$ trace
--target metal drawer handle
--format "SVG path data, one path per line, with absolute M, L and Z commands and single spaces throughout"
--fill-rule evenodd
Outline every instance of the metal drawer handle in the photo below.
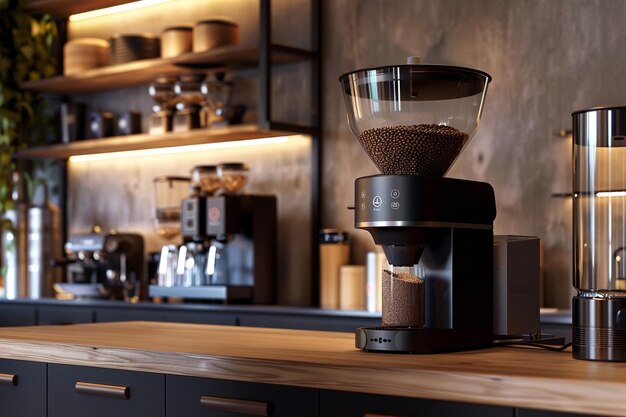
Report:
M 75 383 L 75 390 L 77 393 L 97 396 L 118 399 L 129 399 L 130 395 L 129 387 L 124 386 L 120 386 L 83 382 L 80 381 Z
M 200 400 L 200 405 L 208 410 L 244 414 L 254 416 L 261 416 L 265 417 L 269 416 L 270 403 L 266 402 L 258 401 L 234 399 L 203 395 Z
M 17 375 L 11 374 L 0 373 L 0 385 L 12 386 L 16 386 L 17 384 Z

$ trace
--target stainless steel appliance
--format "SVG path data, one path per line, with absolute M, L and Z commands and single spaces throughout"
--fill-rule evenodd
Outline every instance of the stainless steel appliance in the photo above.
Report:
M 4 280 L 5 298 L 10 299 L 23 298 L 28 296 L 28 266 L 27 259 L 28 257 L 27 246 L 28 241 L 27 232 L 28 211 L 29 207 L 24 180 L 19 172 L 16 171 L 12 173 L 12 191 L 11 196 L 13 207 L 5 211 L 5 216 L 2 220 L 2 252 L 3 258 L 1 263 L 4 269 Z
M 173 132 L 184 132 L 201 127 L 201 105 L 204 100 L 201 90 L 201 84 L 205 77 L 205 74 L 199 73 L 187 73 L 179 75 L 179 80 L 175 83 L 174 90 L 177 96 L 176 111 L 173 117 Z
M 580 359 L 614 361 L 626 361 L 626 159 L 626 107 L 608 107 L 582 110 L 573 113 L 573 220 L 574 253 L 573 262 L 573 285 L 578 291 L 573 300 L 573 358 Z
M 61 214 L 59 208 L 49 201 L 46 180 L 40 180 L 39 186 L 40 194 L 37 199 L 33 198 L 33 204 L 28 207 L 27 232 L 28 298 L 53 297 L 53 285 L 61 280 L 61 270 L 51 261 L 61 258 Z
M 146 287 L 146 279 L 144 275 L 144 244 L 143 237 L 137 234 L 113 232 L 109 233 L 92 233 L 73 235 L 65 245 L 65 251 L 69 259 L 67 282 L 71 284 L 79 284 L 98 289 L 87 293 L 97 294 L 101 297 L 131 301 L 135 301 L 141 298 L 141 293 Z
M 493 223 L 496 214 L 494 190 L 486 183 L 443 177 L 477 129 L 491 76 L 483 72 L 461 67 L 409 64 L 358 70 L 342 75 L 339 79 L 343 92 L 350 127 L 382 174 L 358 178 L 355 182 L 355 227 L 369 231 L 377 245 L 382 246 L 390 265 L 382 275 L 382 327 L 356 329 L 356 346 L 367 351 L 430 353 L 491 346 L 493 342 Z
M 246 185 L 249 168 L 244 163 L 224 163 L 217 166 L 211 165 L 193 167 L 189 197 L 182 199 L 180 206 L 180 231 L 184 242 L 181 246 L 167 245 L 162 248 L 157 276 L 158 285 L 149 286 L 150 297 L 181 297 L 187 299 L 199 299 L 225 303 L 244 302 L 259 304 L 271 304 L 275 302 L 277 202 L 275 196 L 247 195 L 239 194 Z
M 193 196 L 182 201 L 181 218 L 181 233 L 185 242 L 178 250 L 178 255 L 174 261 L 170 250 L 164 254 L 170 258 L 169 265 L 162 255 L 161 267 L 164 273 L 171 271 L 173 261 L 175 270 L 174 279 L 167 284 L 150 286 L 150 296 L 179 297 L 190 299 L 200 299 L 231 303 L 273 304 L 275 300 L 277 203 L 275 196 L 248 195 Z
M 154 102 L 152 109 L 153 112 L 150 117 L 150 122 L 149 133 L 154 134 L 163 134 L 172 131 L 173 125 L 173 113 L 175 106 L 175 100 L 176 94 L 174 91 L 174 87 L 177 80 L 176 76 L 162 75 L 156 78 L 154 82 L 150 84 L 148 91 Z

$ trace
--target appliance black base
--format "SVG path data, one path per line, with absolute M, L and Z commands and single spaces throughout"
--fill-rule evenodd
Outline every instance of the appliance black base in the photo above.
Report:
M 407 328 L 375 327 L 371 328 L 357 328 L 355 334 L 355 344 L 357 348 L 367 351 L 378 352 L 388 352 L 422 354 L 438 353 L 485 348 L 493 346 L 493 335 L 463 332 L 453 329 Z
M 592 298 L 576 296 L 573 299 L 573 335 L 572 356 L 576 359 L 606 361 L 626 361 L 626 297 L 612 298 Z

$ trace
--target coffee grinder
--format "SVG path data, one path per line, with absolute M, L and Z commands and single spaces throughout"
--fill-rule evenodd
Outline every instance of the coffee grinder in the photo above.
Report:
M 494 190 L 486 183 L 443 177 L 477 129 L 491 76 L 479 70 L 448 66 L 408 64 L 359 70 L 344 74 L 340 78 L 350 128 L 382 174 L 355 179 L 355 227 L 368 231 L 385 252 L 390 267 L 382 272 L 382 327 L 356 329 L 356 347 L 368 351 L 431 353 L 487 347 L 493 344 L 493 223 L 496 214 Z
M 223 163 L 216 166 L 195 167 L 191 177 L 198 179 L 191 182 L 196 194 L 182 200 L 181 207 L 181 234 L 186 246 L 207 248 L 204 291 L 198 291 L 194 288 L 186 294 L 192 298 L 203 298 L 230 303 L 274 304 L 275 300 L 277 256 L 277 198 L 272 195 L 258 195 L 240 194 L 248 179 L 248 167 L 242 163 Z
M 626 361 L 626 166 L 624 162 L 626 155 L 626 107 L 607 107 L 582 110 L 573 113 L 573 230 L 574 244 L 573 283 L 578 292 L 572 303 L 573 321 L 573 357 L 577 359 L 612 361 Z

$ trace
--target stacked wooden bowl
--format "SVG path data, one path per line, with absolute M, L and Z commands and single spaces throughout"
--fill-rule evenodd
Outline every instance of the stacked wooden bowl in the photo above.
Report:
M 237 44 L 239 41 L 239 28 L 236 22 L 226 17 L 215 17 L 202 20 L 196 23 L 193 29 L 193 52 L 204 52 L 218 47 Z
M 139 60 L 159 57 L 161 53 L 160 42 L 160 38 L 154 34 L 146 33 L 138 34 L 115 34 L 110 40 L 110 63 L 113 65 Z
M 79 38 L 67 42 L 64 46 L 64 75 L 75 75 L 91 69 L 108 65 L 109 61 L 109 43 L 105 40 L 97 38 Z

